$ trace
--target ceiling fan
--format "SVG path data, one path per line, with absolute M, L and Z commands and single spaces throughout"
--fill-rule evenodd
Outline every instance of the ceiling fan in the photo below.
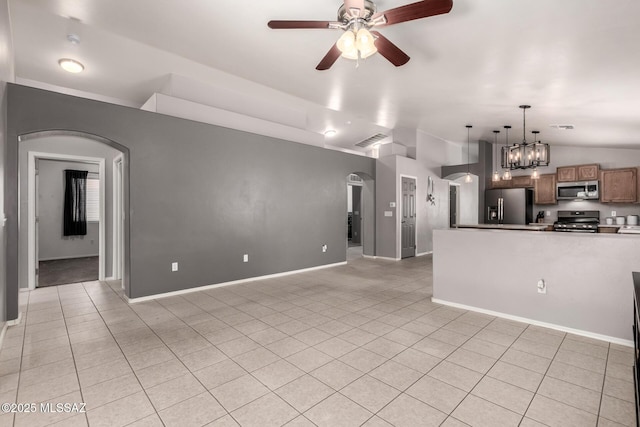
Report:
M 375 4 L 370 0 L 343 0 L 343 5 L 339 7 L 337 21 L 308 21 L 274 20 L 268 22 L 268 26 L 273 29 L 342 29 L 344 33 L 315 68 L 319 70 L 328 70 L 340 56 L 350 59 L 363 59 L 378 52 L 397 67 L 406 64 L 410 59 L 408 55 L 377 31 L 370 31 L 371 28 L 382 27 L 404 22 L 447 13 L 452 9 L 452 0 L 424 0 L 398 7 L 382 12 L 378 12 Z

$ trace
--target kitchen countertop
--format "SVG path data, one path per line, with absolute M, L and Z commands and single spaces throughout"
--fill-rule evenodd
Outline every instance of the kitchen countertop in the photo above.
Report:
M 599 228 L 610 227 L 615 228 L 619 228 L 623 225 L 611 224 L 599 224 L 598 227 Z
M 520 224 L 459 224 L 456 228 L 464 228 L 487 229 L 510 230 L 535 231 L 545 231 L 549 224 L 526 225 Z

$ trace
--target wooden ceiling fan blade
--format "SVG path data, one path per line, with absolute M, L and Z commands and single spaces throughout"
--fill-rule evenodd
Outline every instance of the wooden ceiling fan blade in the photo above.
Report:
M 329 51 L 316 67 L 317 70 L 328 70 L 337 60 L 341 56 L 341 52 L 338 48 L 336 42 Z
M 282 20 L 273 20 L 268 22 L 269 28 L 276 29 L 298 29 L 331 28 L 331 24 L 335 23 L 332 21 L 304 21 Z
M 373 21 L 380 17 L 384 16 L 385 21 L 377 26 L 386 26 L 409 21 L 447 13 L 452 9 L 453 4 L 453 0 L 424 0 L 399 7 L 375 14 L 372 18 Z
M 397 67 L 406 64 L 410 59 L 410 57 L 380 33 L 377 31 L 370 31 L 376 37 L 374 43 L 379 53 Z

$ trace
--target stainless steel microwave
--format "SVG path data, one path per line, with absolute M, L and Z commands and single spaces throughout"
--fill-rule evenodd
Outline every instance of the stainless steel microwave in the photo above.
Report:
M 584 182 L 569 182 L 557 183 L 557 193 L 556 195 L 558 200 L 595 200 L 599 199 L 599 181 L 586 181 Z

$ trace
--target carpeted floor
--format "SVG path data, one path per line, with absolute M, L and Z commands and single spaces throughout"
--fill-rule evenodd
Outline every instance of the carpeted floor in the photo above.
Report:
M 99 257 L 96 256 L 92 257 L 88 257 L 46 261 L 39 261 L 39 274 L 38 287 L 42 287 L 90 281 L 98 280 L 99 268 Z

